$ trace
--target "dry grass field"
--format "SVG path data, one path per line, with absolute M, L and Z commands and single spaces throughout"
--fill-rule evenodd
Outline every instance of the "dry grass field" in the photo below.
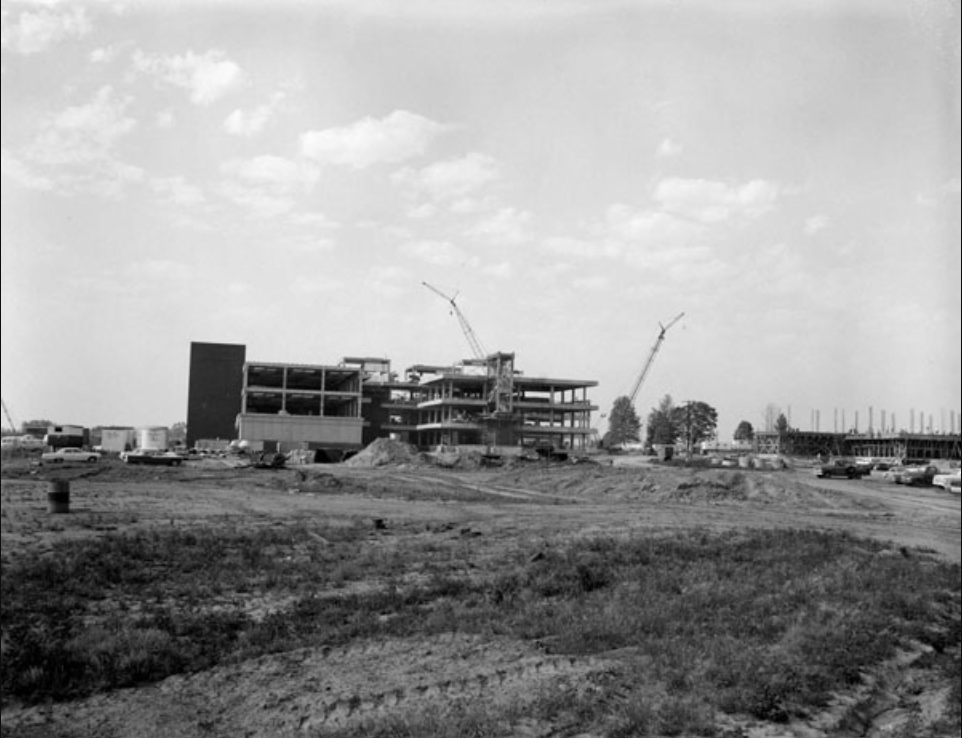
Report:
M 442 469 L 422 463 L 312 465 L 264 471 L 209 459 L 174 468 L 136 468 L 107 460 L 95 466 L 53 472 L 19 461 L 4 462 L 2 484 L 2 736 L 85 738 L 108 736 L 612 736 L 956 736 L 960 728 L 960 498 L 932 488 L 902 488 L 875 480 L 816 480 L 808 470 L 760 471 L 659 466 L 528 462 L 494 469 Z M 71 479 L 71 513 L 48 513 L 47 482 L 54 474 Z

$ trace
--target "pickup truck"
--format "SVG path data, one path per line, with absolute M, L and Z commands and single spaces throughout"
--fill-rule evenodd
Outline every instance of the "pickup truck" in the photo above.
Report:
M 851 479 L 858 478 L 868 473 L 868 469 L 851 459 L 838 458 L 827 462 L 816 468 L 815 475 L 820 478 L 833 477 L 845 477 Z
M 183 463 L 186 458 L 174 452 L 151 449 L 135 449 L 135 450 L 122 453 L 120 457 L 123 462 L 128 464 L 173 466 L 177 466 Z

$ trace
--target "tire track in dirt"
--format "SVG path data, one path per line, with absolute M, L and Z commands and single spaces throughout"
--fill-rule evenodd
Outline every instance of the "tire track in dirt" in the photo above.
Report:
M 456 490 L 468 490 L 472 492 L 498 497 L 531 502 L 543 501 L 553 504 L 577 504 L 577 500 L 570 498 L 525 488 L 503 485 L 469 483 L 463 480 L 453 480 L 445 479 L 431 475 L 395 474 L 395 478 L 404 481 L 423 485 L 425 481 Z
M 474 635 L 450 634 L 433 638 L 403 639 L 350 644 L 342 647 L 309 648 L 269 655 L 192 674 L 174 676 L 149 687 L 121 690 L 67 703 L 4 710 L 4 730 L 14 730 L 37 726 L 96 725 L 98 735 L 122 735 L 134 724 L 142 738 L 158 738 L 162 736 L 243 735 L 251 738 L 315 734 L 389 716 L 416 713 L 431 704 L 467 699 L 495 704 L 511 702 L 558 678 L 577 679 L 608 668 L 609 662 L 597 657 L 545 654 L 531 644 L 509 639 L 492 639 Z

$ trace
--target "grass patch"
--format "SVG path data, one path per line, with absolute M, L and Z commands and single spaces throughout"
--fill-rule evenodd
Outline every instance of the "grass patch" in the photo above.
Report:
M 913 641 L 932 647 L 931 665 L 948 676 L 959 697 L 960 567 L 894 551 L 884 545 L 840 534 L 805 531 L 699 532 L 631 539 L 598 537 L 563 545 L 534 542 L 467 575 L 462 562 L 441 553 L 426 559 L 422 543 L 395 541 L 388 552 L 362 528 L 274 528 L 252 533 L 166 531 L 62 543 L 46 558 L 2 566 L 2 696 L 31 702 L 75 697 L 207 668 L 215 664 L 305 646 L 343 644 L 366 639 L 463 631 L 539 641 L 548 652 L 576 654 L 619 653 L 613 684 L 580 691 L 561 687 L 540 696 L 526 709 L 602 726 L 611 735 L 711 735 L 712 715 L 718 712 L 747 714 L 770 721 L 785 721 L 824 707 L 833 692 L 857 683 L 862 673 Z M 477 705 L 463 705 L 462 713 L 391 719 L 369 728 L 366 735 L 495 735 L 514 719 L 509 711 L 490 714 Z M 263 595 L 288 597 L 286 606 L 258 618 L 230 602 Z

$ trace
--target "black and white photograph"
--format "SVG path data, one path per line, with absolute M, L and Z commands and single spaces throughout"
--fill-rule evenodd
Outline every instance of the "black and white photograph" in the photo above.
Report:
M 613 738 L 683 736 L 726 738 L 942 738 L 962 731 L 962 218 L 960 0 L 2 0 L 2 406 L 0 679 L 3 738 Z

